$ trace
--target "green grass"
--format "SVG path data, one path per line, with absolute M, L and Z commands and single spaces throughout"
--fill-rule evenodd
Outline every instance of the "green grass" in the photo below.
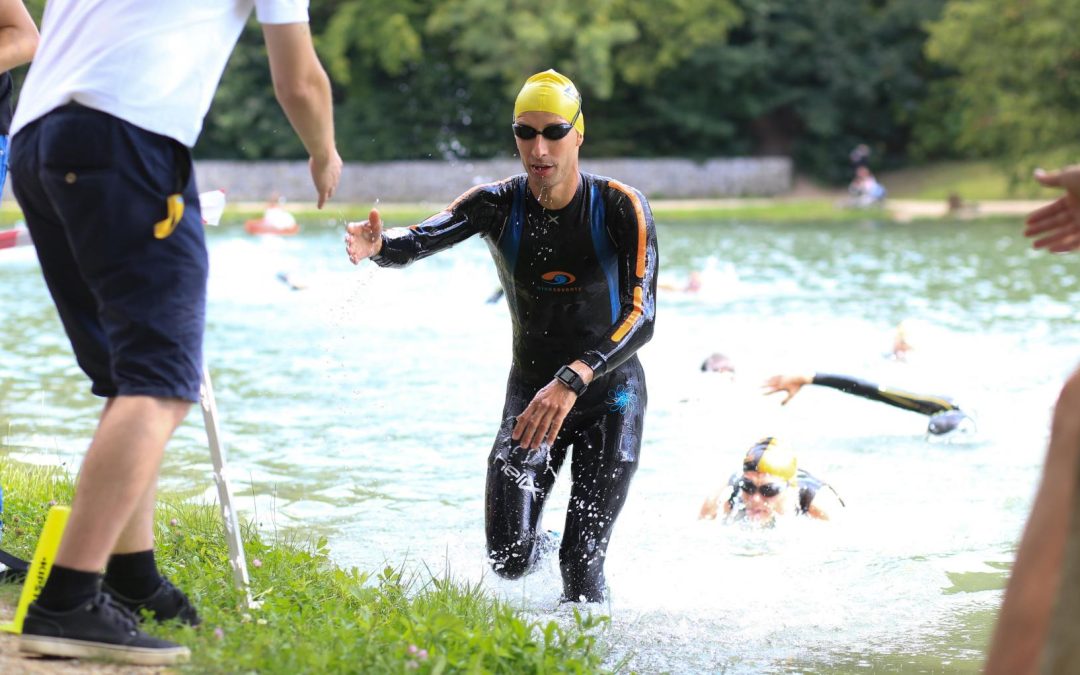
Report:
M 778 222 L 856 222 L 871 219 L 887 219 L 891 216 L 881 208 L 855 209 L 838 207 L 833 199 L 785 200 L 768 201 L 756 200 L 700 206 L 693 205 L 672 207 L 666 206 L 661 202 L 653 205 L 654 219 L 660 222 L 735 221 Z
M 248 525 L 243 532 L 253 594 L 262 606 L 245 610 L 240 593 L 232 585 L 221 518 L 215 506 L 173 501 L 166 497 L 159 501 L 156 526 L 156 552 L 162 571 L 187 592 L 199 609 L 204 623 L 197 629 L 173 625 L 152 627 L 153 633 L 190 646 L 193 660 L 181 672 L 216 673 L 601 673 L 606 652 L 599 641 L 609 619 L 575 612 L 569 625 L 531 620 L 514 607 L 488 596 L 478 585 L 454 580 L 449 572 L 404 572 L 405 566 L 384 568 L 376 574 L 338 568 L 330 561 L 325 540 L 306 542 L 295 540 L 268 542 Z M 29 558 L 50 504 L 71 502 L 72 480 L 57 470 L 24 465 L 6 460 L 0 466 L 0 482 L 4 489 L 4 549 Z M 20 588 L 9 584 L 0 586 L 0 598 L 14 605 Z
M 989 161 L 965 161 L 961 162 L 945 162 L 882 173 L 878 177 L 880 181 L 889 191 L 889 198 L 945 201 L 952 194 L 957 194 L 965 201 L 1031 199 L 1051 199 L 1057 196 L 1057 192 L 1040 187 L 1033 179 L 1022 179 L 1014 182 L 1001 163 Z
M 661 222 L 687 222 L 732 220 L 770 222 L 849 221 L 861 221 L 870 218 L 888 218 L 882 209 L 847 209 L 836 207 L 835 200 L 822 198 L 790 201 L 753 199 L 741 200 L 707 200 L 671 202 L 658 201 L 652 204 L 654 218 Z M 342 223 L 366 219 L 371 206 L 351 205 L 329 206 L 323 211 L 312 209 L 290 209 L 300 223 L 340 227 Z M 398 226 L 415 224 L 440 210 L 443 205 L 415 205 L 396 204 L 379 206 L 380 214 L 387 226 Z M 261 216 L 262 211 L 243 210 L 227 207 L 222 219 L 222 227 L 240 226 L 247 219 Z

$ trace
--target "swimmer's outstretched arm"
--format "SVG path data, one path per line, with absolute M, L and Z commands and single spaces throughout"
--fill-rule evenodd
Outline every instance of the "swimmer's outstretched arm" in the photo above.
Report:
M 847 376 L 816 373 L 811 375 L 777 375 L 769 378 L 763 386 L 766 395 L 784 391 L 788 393 L 782 404 L 788 403 L 803 386 L 811 384 L 833 388 L 847 393 L 926 415 L 933 415 L 941 412 L 960 409 L 949 397 L 914 394 L 901 390 L 891 389 L 877 384 Z
M 384 230 L 378 209 L 372 209 L 367 220 L 346 225 L 345 245 L 350 261 L 355 264 L 368 257 L 381 267 L 405 267 L 410 263 L 451 247 L 495 224 L 499 219 L 494 217 L 501 192 L 507 190 L 508 183 L 504 182 L 476 186 L 463 194 L 445 209 L 416 225 Z

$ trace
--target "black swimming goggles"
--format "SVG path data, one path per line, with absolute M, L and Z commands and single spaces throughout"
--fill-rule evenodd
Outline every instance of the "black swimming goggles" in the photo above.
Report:
M 514 135 L 523 140 L 530 140 L 535 138 L 538 134 L 551 141 L 558 141 L 565 137 L 574 128 L 573 125 L 580 115 L 581 109 L 580 104 L 578 109 L 570 123 L 562 123 L 549 125 L 540 130 L 530 126 L 517 123 L 512 124 Z
M 768 499 L 776 496 L 782 492 L 785 488 L 785 484 L 782 483 L 772 482 L 759 485 L 746 478 L 742 478 L 739 482 L 739 488 L 748 495 L 752 495 L 755 493 L 760 493 L 762 497 Z

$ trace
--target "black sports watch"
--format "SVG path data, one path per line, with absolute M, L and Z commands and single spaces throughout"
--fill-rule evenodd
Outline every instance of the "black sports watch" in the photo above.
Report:
M 574 392 L 578 397 L 584 393 L 588 386 L 581 376 L 574 370 L 568 366 L 563 365 L 555 374 L 555 378 Z

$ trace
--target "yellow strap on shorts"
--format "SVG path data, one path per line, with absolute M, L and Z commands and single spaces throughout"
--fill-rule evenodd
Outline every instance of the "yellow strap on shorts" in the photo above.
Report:
M 158 239 L 164 239 L 171 235 L 183 217 L 184 211 L 184 200 L 182 195 L 178 193 L 167 196 L 166 200 L 167 208 L 167 217 L 154 225 L 154 236 Z

